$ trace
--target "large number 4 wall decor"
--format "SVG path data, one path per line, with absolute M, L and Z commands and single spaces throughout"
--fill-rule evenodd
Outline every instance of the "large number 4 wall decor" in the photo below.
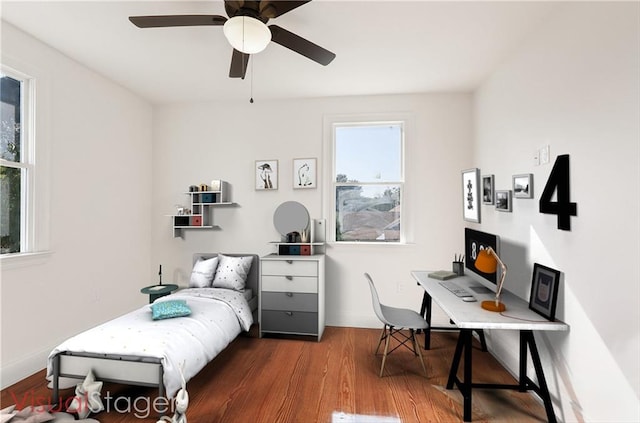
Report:
M 570 197 L 569 155 L 561 155 L 557 157 L 539 201 L 539 209 L 540 213 L 557 215 L 557 227 L 561 230 L 571 230 L 570 216 L 577 216 L 577 203 L 571 202 Z M 552 201 L 554 191 L 556 194 L 556 201 Z

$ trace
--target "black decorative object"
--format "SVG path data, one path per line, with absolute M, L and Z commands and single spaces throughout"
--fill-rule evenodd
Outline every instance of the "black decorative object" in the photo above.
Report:
M 539 209 L 540 213 L 557 215 L 557 225 L 559 230 L 571 230 L 570 216 L 577 216 L 577 203 L 571 202 L 570 197 L 569 155 L 561 155 L 557 157 L 540 199 L 539 204 Z M 552 201 L 554 192 L 556 195 L 556 201 Z

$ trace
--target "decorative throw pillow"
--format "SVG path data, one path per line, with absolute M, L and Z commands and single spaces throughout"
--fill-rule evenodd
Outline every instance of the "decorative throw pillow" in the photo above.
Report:
M 187 305 L 185 300 L 169 300 L 167 301 L 156 302 L 151 305 L 152 317 L 153 320 L 158 320 L 179 317 L 187 316 L 191 314 L 191 308 Z
M 101 393 L 103 382 L 97 382 L 91 370 L 89 372 L 83 382 L 76 386 L 75 396 L 67 408 L 68 412 L 76 413 L 80 419 L 84 419 L 91 413 L 97 413 L 105 409 L 102 402 Z
M 218 265 L 218 256 L 210 259 L 199 259 L 194 265 L 189 283 L 189 287 L 194 288 L 198 288 L 211 287 L 212 282 Z
M 245 288 L 245 282 L 252 264 L 253 256 L 248 256 L 236 257 L 226 256 L 222 254 L 218 254 L 219 262 L 213 282 L 213 288 L 223 288 L 241 291 Z
M 16 412 L 14 412 L 15 406 L 16 405 L 13 405 L 0 410 L 0 423 L 5 423 L 12 419 L 15 416 Z
M 50 408 L 46 406 L 29 406 L 21 410 L 13 412 L 14 416 L 8 420 L 2 420 L 6 422 L 16 423 L 20 422 L 27 423 L 40 423 L 52 421 L 55 417 L 49 412 Z

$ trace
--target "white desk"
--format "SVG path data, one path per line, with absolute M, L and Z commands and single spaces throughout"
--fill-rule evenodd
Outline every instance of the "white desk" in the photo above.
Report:
M 543 400 L 549 422 L 557 422 L 535 341 L 534 331 L 565 331 L 570 328 L 566 323 L 558 321 L 551 322 L 529 309 L 528 302 L 508 292 L 503 290 L 501 300 L 506 306 L 506 311 L 502 313 L 488 311 L 481 308 L 480 302 L 496 298 L 493 293 L 477 294 L 468 286 L 480 284 L 469 277 L 464 276 L 453 279 L 457 285 L 468 290 L 479 301 L 475 302 L 465 302 L 440 285 L 441 281 L 427 277 L 429 271 L 411 271 L 412 276 L 424 289 L 429 309 L 432 298 L 457 326 L 460 332 L 446 388 L 451 389 L 457 387 L 462 393 L 464 400 L 464 408 L 463 417 L 464 421 L 471 421 L 471 388 L 514 389 L 523 391 L 534 390 Z M 472 331 L 484 329 L 509 330 L 518 330 L 520 334 L 520 359 L 518 384 L 472 383 Z M 538 386 L 527 376 L 527 351 L 530 351 L 538 382 Z M 464 352 L 464 370 L 463 381 L 457 377 L 458 369 Z M 428 310 L 427 320 L 430 325 L 430 310 Z M 426 331 L 425 336 L 430 336 L 430 332 Z

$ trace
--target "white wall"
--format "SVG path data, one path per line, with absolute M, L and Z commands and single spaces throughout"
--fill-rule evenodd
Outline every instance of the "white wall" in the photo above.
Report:
M 516 53 L 493 73 L 477 92 L 475 103 L 475 164 L 486 174 L 495 174 L 497 189 L 510 189 L 512 174 L 534 173 L 534 199 L 515 199 L 511 214 L 500 213 L 484 205 L 481 229 L 500 234 L 509 248 L 503 248 L 504 261 L 510 266 L 506 287 L 528 299 L 533 262 L 539 262 L 564 272 L 564 285 L 560 293 L 557 316 L 571 325 L 570 332 L 537 336 L 545 361 L 546 374 L 562 421 L 639 421 L 640 363 L 639 257 L 640 131 L 639 3 L 570 3 L 558 9 L 522 43 Z M 571 200 L 577 203 L 578 215 L 571 218 L 571 231 L 558 231 L 555 217 L 538 213 L 538 201 L 557 154 L 570 154 Z M 516 373 L 517 341 L 511 334 L 497 332 L 490 335 L 494 352 Z M 553 160 L 548 165 L 533 167 L 534 150 L 546 144 L 550 145 Z
M 146 299 L 138 290 L 151 283 L 152 273 L 150 267 L 151 161 L 152 108 L 148 103 L 8 24 L 2 21 L 2 62 L 37 77 L 38 135 L 48 156 L 47 194 L 43 197 L 48 199 L 51 256 L 21 264 L 2 264 L 0 292 L 1 318 L 1 386 L 5 387 L 45 367 L 46 357 L 52 348 L 66 338 L 143 304 Z
M 539 262 L 564 271 L 564 282 L 559 299 L 558 317 L 571 325 L 570 333 L 537 336 L 559 418 L 565 421 L 640 421 L 639 321 L 639 163 L 638 3 L 568 3 L 553 12 L 472 96 L 466 94 L 410 95 L 296 100 L 226 104 L 194 104 L 157 107 L 152 115 L 148 104 L 4 23 L 2 30 L 2 50 L 48 74 L 51 153 L 51 238 L 53 255 L 41 265 L 2 270 L 2 386 L 43 367 L 45 354 L 61 339 L 145 302 L 138 289 L 149 283 L 162 262 L 166 280 L 187 284 L 192 252 L 204 251 L 270 253 L 276 235 L 271 214 L 282 201 L 295 200 L 305 204 L 313 217 L 329 217 L 323 198 L 324 181 L 317 190 L 292 190 L 291 159 L 317 156 L 323 169 L 323 118 L 328 115 L 397 112 L 414 115 L 408 141 L 406 211 L 414 243 L 406 246 L 327 246 L 327 313 L 329 325 L 378 326 L 361 272 L 370 271 L 381 286 L 381 294 L 391 303 L 417 308 L 422 295 L 409 276 L 409 270 L 447 267 L 453 253 L 462 249 L 460 170 L 474 166 L 495 175 L 498 189 L 510 189 L 512 174 L 532 172 L 535 179 L 535 200 L 516 199 L 513 213 L 498 213 L 484 205 L 480 229 L 501 234 L 505 245 L 503 257 L 509 266 L 508 288 L 527 299 L 533 262 Z M 231 182 L 237 207 L 214 209 L 213 217 L 220 230 L 186 231 L 185 238 L 173 238 L 169 214 L 186 201 L 187 186 L 220 178 Z M 537 202 L 552 165 L 532 166 L 533 151 L 548 143 L 553 156 L 571 154 L 572 200 L 579 204 L 570 232 L 556 230 L 556 218 L 538 213 Z M 262 193 L 253 189 L 255 159 L 280 160 L 280 189 Z M 515 374 L 517 342 L 509 333 L 489 333 L 490 348 Z M 25 330 L 38 335 L 24 339 Z M 437 324 L 447 319 L 436 315 Z
M 366 270 L 379 282 L 381 294 L 388 302 L 419 309 L 422 294 L 408 272 L 412 269 L 449 267 L 454 253 L 462 251 L 462 209 L 459 191 L 460 172 L 471 160 L 471 96 L 467 94 L 423 95 L 335 98 L 263 102 L 257 97 L 255 103 L 178 105 L 158 107 L 154 115 L 154 226 L 153 256 L 176 282 L 183 285 L 188 283 L 192 253 L 201 251 L 254 252 L 263 255 L 275 251 L 269 242 L 280 239 L 273 225 L 273 213 L 281 202 L 293 200 L 304 204 L 313 218 L 328 217 L 327 205 L 322 203 L 322 190 L 328 187 L 326 179 L 314 190 L 294 190 L 292 182 L 292 158 L 317 157 L 319 170 L 323 168 L 323 117 L 329 114 L 374 114 L 382 112 L 409 112 L 413 117 L 406 139 L 406 186 L 403 207 L 413 244 L 401 246 L 327 246 L 326 278 L 327 288 L 327 321 L 329 325 L 377 327 L 379 323 L 373 313 L 370 296 L 363 274 Z M 213 179 L 224 179 L 233 186 L 233 199 L 239 206 L 213 209 L 213 217 L 220 230 L 187 230 L 183 239 L 173 238 L 169 214 L 175 213 L 174 205 L 187 203 L 186 191 L 189 185 L 207 182 Z M 255 160 L 279 159 L 279 190 L 267 192 L 254 190 L 254 170 Z

